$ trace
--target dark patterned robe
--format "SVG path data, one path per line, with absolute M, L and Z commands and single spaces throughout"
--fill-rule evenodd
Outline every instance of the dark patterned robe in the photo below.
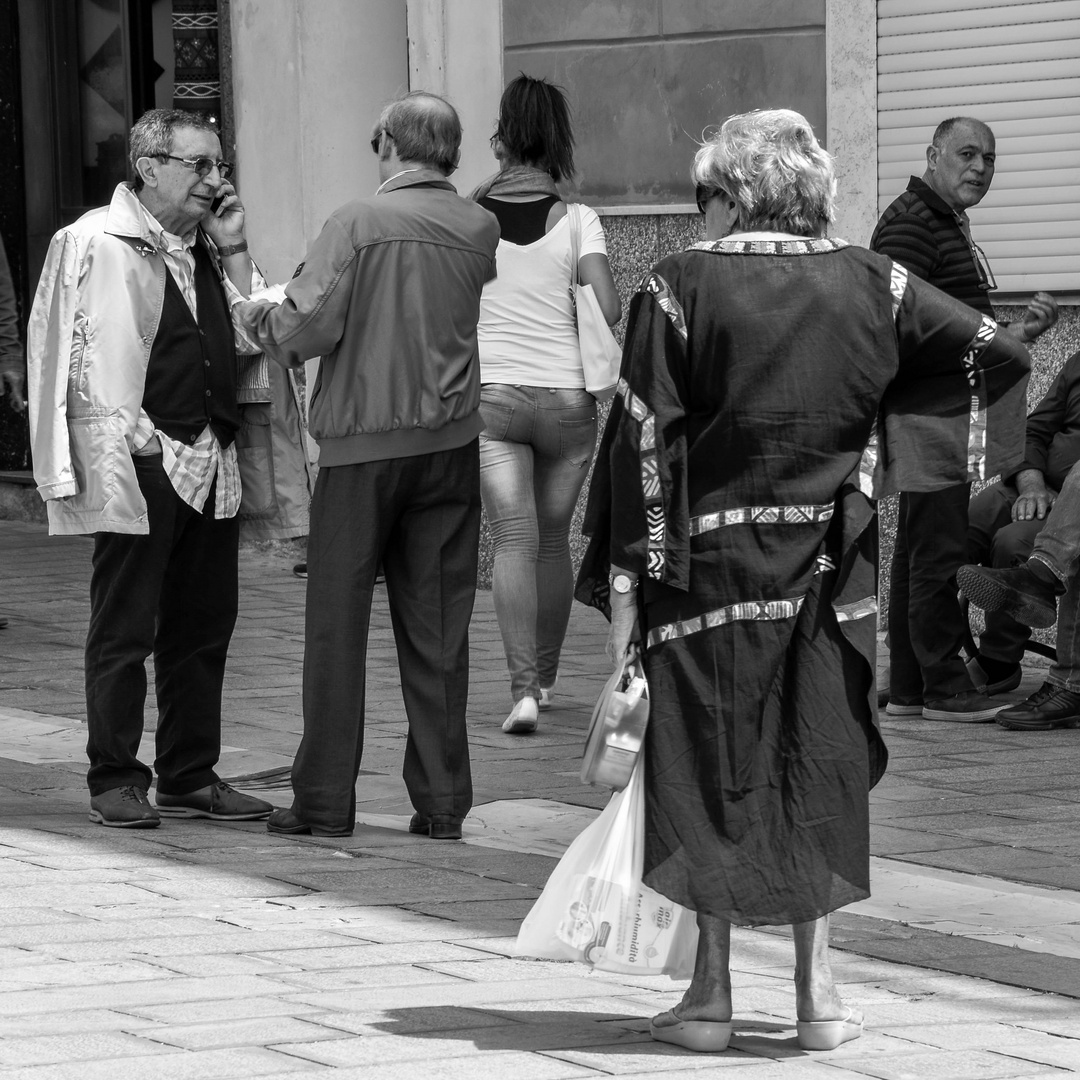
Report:
M 876 726 L 874 683 L 876 636 L 876 497 L 898 490 L 930 490 L 991 475 L 1022 457 L 1028 354 L 1021 345 L 975 311 L 914 277 L 885 257 L 834 240 L 772 241 L 705 242 L 663 261 L 644 279 L 632 303 L 620 381 L 597 463 L 584 528 L 592 537 L 578 583 L 577 598 L 607 610 L 607 573 L 611 563 L 640 573 L 639 605 L 653 709 L 645 749 L 647 788 L 645 878 L 647 885 L 685 906 L 748 925 L 804 922 L 869 895 L 868 792 L 884 772 L 887 755 Z

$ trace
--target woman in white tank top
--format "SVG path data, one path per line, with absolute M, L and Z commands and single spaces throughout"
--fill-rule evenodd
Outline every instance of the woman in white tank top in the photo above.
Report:
M 510 734 L 534 732 L 539 710 L 550 706 L 572 600 L 573 578 L 569 547 L 570 521 L 592 457 L 596 436 L 596 404 L 585 385 L 570 292 L 572 278 L 569 222 L 555 183 L 573 173 L 573 142 L 568 105 L 560 89 L 545 81 L 521 75 L 505 88 L 492 147 L 501 169 L 471 195 L 499 218 L 502 234 L 497 253 L 497 277 L 484 288 L 478 332 L 482 384 L 480 410 L 486 426 L 480 440 L 482 495 L 494 545 L 493 597 L 511 678 L 512 710 L 502 726 Z M 609 325 L 618 322 L 621 311 L 599 219 L 591 209 L 583 207 L 577 273 L 581 281 L 592 285 Z

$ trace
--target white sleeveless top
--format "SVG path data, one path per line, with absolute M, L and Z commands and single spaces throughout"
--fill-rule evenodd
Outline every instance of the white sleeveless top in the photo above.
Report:
M 564 216 L 549 233 L 528 245 L 516 245 L 500 239 L 496 253 L 497 276 L 483 287 L 478 334 L 481 382 L 561 388 L 581 388 L 585 385 L 570 294 L 571 270 L 569 216 Z M 582 229 L 579 256 L 596 253 L 607 255 L 603 228 L 595 211 L 582 205 L 580 214 Z

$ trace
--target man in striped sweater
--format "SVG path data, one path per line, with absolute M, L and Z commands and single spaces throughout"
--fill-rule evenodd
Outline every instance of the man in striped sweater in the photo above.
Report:
M 890 586 L 889 625 L 890 653 L 890 698 L 886 712 L 892 716 L 920 715 L 927 719 L 966 722 L 988 722 L 1009 703 L 991 698 L 1019 684 L 1019 669 L 1000 681 L 973 679 L 960 653 L 968 627 L 957 600 L 955 574 L 965 560 L 970 484 L 965 483 L 936 492 L 901 492 Z M 974 118 L 956 117 L 940 123 L 926 152 L 927 166 L 922 178 L 911 177 L 907 189 L 882 213 L 869 247 L 894 259 L 908 270 L 992 319 L 996 318 L 988 293 L 997 286 L 982 250 L 972 240 L 966 211 L 984 198 L 993 179 L 996 158 L 995 137 L 987 125 Z M 1021 321 L 1005 330 L 1028 343 L 1055 323 L 1058 306 L 1049 294 L 1037 292 Z

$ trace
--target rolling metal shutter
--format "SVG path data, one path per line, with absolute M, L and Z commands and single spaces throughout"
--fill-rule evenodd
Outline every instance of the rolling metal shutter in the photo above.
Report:
M 998 282 L 997 300 L 1007 293 L 1026 297 L 1036 290 L 1080 294 L 1080 0 L 1041 0 L 1019 4 L 1014 0 L 878 0 L 878 188 L 880 212 L 905 188 L 909 175 L 923 175 L 926 149 L 937 123 L 950 116 L 971 115 L 988 123 L 995 133 L 998 157 L 994 182 L 983 202 L 970 211 L 974 238 L 985 250 Z

